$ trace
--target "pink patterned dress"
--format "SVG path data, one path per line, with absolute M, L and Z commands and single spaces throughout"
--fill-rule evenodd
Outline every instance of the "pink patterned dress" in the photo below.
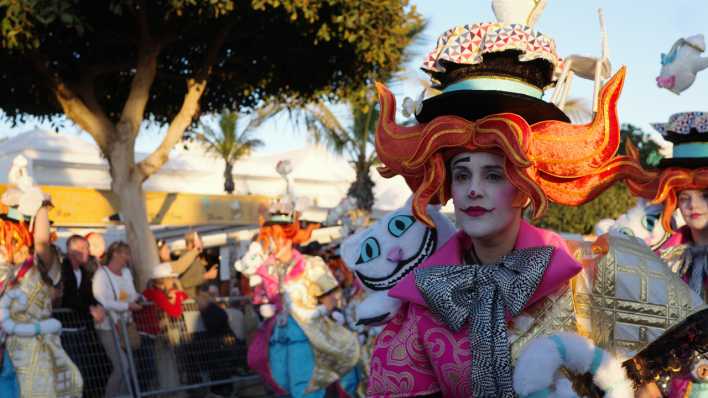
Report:
M 402 397 L 419 396 L 440 393 L 446 397 L 469 397 L 473 395 L 471 386 L 472 356 L 469 337 L 469 323 L 454 332 L 432 312 L 417 287 L 414 273 L 410 273 L 395 287 L 388 294 L 405 302 L 398 313 L 386 326 L 383 332 L 378 336 L 371 363 L 371 371 L 367 395 L 375 397 Z M 552 232 L 534 227 L 523 220 L 514 249 L 526 249 L 552 246 L 552 255 L 539 284 L 527 302 L 525 308 L 568 285 L 568 281 L 581 270 L 581 265 L 577 263 L 569 253 L 565 243 L 560 236 Z M 461 231 L 455 235 L 423 264 L 418 269 L 441 265 L 462 264 L 462 255 L 470 245 L 469 238 Z M 507 317 L 508 325 L 515 320 Z

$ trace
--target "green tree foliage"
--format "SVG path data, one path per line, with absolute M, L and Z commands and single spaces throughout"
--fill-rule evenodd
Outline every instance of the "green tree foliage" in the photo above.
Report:
M 591 234 L 596 223 L 602 219 L 607 218 L 615 219 L 635 205 L 636 201 L 624 184 L 618 183 L 613 186 L 590 202 L 578 207 L 568 207 L 555 204 L 551 204 L 547 212 L 536 224 L 541 227 L 563 232 L 586 234 Z M 659 151 L 661 147 L 657 142 L 651 139 L 647 133 L 643 132 L 641 128 L 630 124 L 622 124 L 621 129 L 622 142 L 618 154 L 625 154 L 624 145 L 626 137 L 630 139 L 639 150 L 643 166 L 654 166 L 660 158 Z
M 362 98 L 373 81 L 386 79 L 396 72 L 410 39 L 410 32 L 420 25 L 421 19 L 414 7 L 398 0 L 0 0 L 0 108 L 11 122 L 21 122 L 24 115 L 53 120 L 62 114 L 91 135 L 108 161 L 113 190 L 117 197 L 138 272 L 138 285 L 142 289 L 152 266 L 158 263 L 156 246 L 147 221 L 142 184 L 168 160 L 170 151 L 201 112 L 213 114 L 224 109 L 241 110 L 258 107 L 275 101 L 298 105 L 321 99 Z M 159 146 L 144 159 L 136 162 L 134 146 L 145 120 L 168 125 Z
M 325 96 L 331 99 L 361 97 L 374 79 L 387 80 L 398 68 L 411 32 L 421 24 L 421 18 L 415 9 L 398 0 L 357 1 L 345 0 L 144 0 L 0 0 L 1 51 L 0 106 L 12 120 L 25 114 L 44 117 L 62 113 L 56 99 L 47 93 L 47 85 L 52 86 L 55 78 L 93 100 L 114 121 L 119 119 L 135 76 L 139 56 L 147 52 L 157 63 L 146 109 L 147 115 L 160 122 L 170 122 L 181 106 L 188 80 L 201 70 L 208 74 L 210 86 L 203 94 L 199 110 L 208 113 L 257 105 L 264 100 L 278 99 L 303 103 Z M 41 74 L 26 73 L 30 67 L 38 68 Z
M 649 168 L 657 166 L 662 156 L 660 153 L 661 147 L 649 134 L 643 131 L 640 127 L 628 123 L 621 126 L 621 141 L 618 153 L 622 154 L 626 154 L 625 147 L 626 139 L 629 138 L 633 144 L 638 149 L 641 161 L 643 166 Z
M 568 207 L 555 204 L 551 204 L 545 214 L 536 224 L 541 227 L 561 232 L 577 233 L 582 234 L 591 234 L 596 223 L 602 219 L 607 218 L 616 218 L 635 205 L 636 201 L 624 184 L 616 184 L 590 202 L 578 207 Z

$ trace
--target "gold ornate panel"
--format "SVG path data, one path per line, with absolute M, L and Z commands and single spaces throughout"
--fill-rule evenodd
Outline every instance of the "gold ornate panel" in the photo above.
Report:
M 571 246 L 577 259 L 583 264 L 584 270 L 572 281 L 578 329 L 601 346 L 615 353 L 621 358 L 627 358 L 661 335 L 667 328 L 683 319 L 703 304 L 699 297 L 667 267 L 665 263 L 642 242 L 634 238 L 624 237 L 602 236 L 595 243 L 583 242 L 571 242 Z

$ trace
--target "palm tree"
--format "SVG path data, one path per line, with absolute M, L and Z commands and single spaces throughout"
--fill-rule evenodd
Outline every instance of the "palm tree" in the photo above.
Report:
M 236 112 L 225 110 L 221 112 L 218 123 L 219 128 L 215 129 L 205 124 L 200 122 L 200 131 L 194 133 L 194 137 L 205 146 L 206 151 L 223 159 L 225 163 L 224 176 L 224 190 L 230 194 L 234 192 L 235 188 L 233 177 L 233 165 L 240 159 L 249 155 L 255 149 L 264 145 L 263 141 L 253 137 L 254 130 L 270 117 L 282 110 L 282 105 L 270 105 L 259 109 L 250 119 L 244 128 L 239 131 L 239 121 L 242 120 L 242 115 Z
M 345 127 L 329 106 L 322 102 L 318 102 L 308 107 L 305 116 L 305 123 L 317 143 L 323 142 L 335 152 L 339 154 L 347 154 L 355 171 L 356 178 L 349 188 L 347 195 L 356 198 L 360 209 L 371 210 L 374 203 L 373 188 L 374 184 L 369 172 L 372 166 L 378 162 L 374 147 L 375 131 L 379 113 L 377 106 L 373 104 L 366 106 L 352 103 L 348 106 L 351 111 L 352 121 L 351 126 Z
M 375 134 L 379 114 L 378 101 L 374 92 L 369 92 L 366 99 L 354 98 L 346 103 L 351 119 L 351 124 L 346 127 L 331 108 L 323 100 L 310 105 L 305 108 L 304 117 L 305 123 L 315 142 L 324 142 L 334 153 L 347 155 L 355 171 L 356 178 L 349 188 L 347 195 L 356 198 L 359 209 L 370 211 L 374 203 L 373 188 L 375 184 L 371 178 L 370 170 L 378 161 L 374 148 L 375 144 Z M 398 71 L 390 76 L 382 76 L 383 80 L 387 80 L 389 85 L 408 79 L 401 74 L 404 65 L 416 54 L 415 49 L 420 42 L 420 35 L 427 26 L 427 22 L 423 21 L 408 32 L 408 41 L 410 45 L 403 55 Z

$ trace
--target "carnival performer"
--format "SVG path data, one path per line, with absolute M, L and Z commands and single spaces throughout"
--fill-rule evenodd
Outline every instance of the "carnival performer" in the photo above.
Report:
M 271 253 L 258 270 L 270 300 L 278 309 L 277 314 L 264 323 L 249 347 L 249 364 L 252 369 L 257 370 L 278 396 L 309 397 L 324 397 L 328 387 L 353 394 L 358 381 L 353 370 L 359 358 L 359 346 L 356 334 L 337 324 L 328 315 L 334 302 L 329 295 L 338 288 L 338 283 L 322 258 L 302 255 L 291 246 L 309 239 L 310 233 L 302 233 L 297 218 L 291 223 L 264 223 L 259 238 L 266 246 L 266 252 Z
M 649 178 L 634 159 L 615 155 L 620 141 L 616 106 L 626 73 L 623 67 L 600 89 L 596 115 L 587 125 L 573 125 L 555 104 L 542 101 L 543 89 L 552 85 L 561 68 L 553 40 L 527 27 L 538 15 L 539 9 L 532 8 L 520 18 L 502 14 L 502 2 L 495 2 L 494 10 L 501 22 L 464 25 L 445 32 L 422 66 L 443 93 L 423 101 L 416 116 L 418 125 L 403 127 L 395 123 L 396 100 L 386 87 L 378 84 L 381 114 L 376 134 L 376 151 L 383 165 L 379 170 L 384 177 L 403 176 L 414 194 L 412 208 L 415 218 L 434 228 L 426 206 L 453 200 L 456 219 L 461 230 L 388 292 L 405 303 L 381 333 L 372 359 L 368 393 L 372 396 L 399 397 L 437 395 L 448 397 L 515 397 L 512 382 L 512 364 L 521 347 L 533 337 L 560 330 L 576 331 L 573 305 L 569 287 L 570 279 L 582 269 L 558 234 L 532 226 L 521 217 L 526 207 L 534 218 L 541 217 L 549 202 L 572 206 L 588 202 L 616 181 L 631 175 L 642 183 Z
M 664 207 L 661 219 L 665 231 L 672 231 L 672 218 L 677 207 L 686 224 L 672 233 L 671 237 L 658 249 L 658 253 L 671 269 L 683 279 L 695 293 L 702 297 L 704 301 L 708 298 L 708 112 L 684 112 L 671 115 L 667 123 L 653 124 L 654 128 L 667 140 L 674 144 L 672 157 L 662 159 L 654 173 L 654 177 L 650 182 L 642 184 L 629 180 L 627 182 L 632 192 L 655 203 L 662 203 Z M 685 392 L 694 381 L 701 381 L 708 386 L 708 358 L 692 353 L 679 353 L 680 356 L 691 357 L 691 360 L 679 361 L 682 365 L 677 368 L 677 373 L 684 373 L 671 378 L 670 397 L 684 397 Z M 703 374 L 695 369 L 706 368 L 702 381 L 697 375 Z M 630 153 L 638 159 L 638 152 L 630 146 Z M 708 321 L 703 320 L 703 325 L 708 325 Z
M 671 237 L 659 248 L 658 252 L 674 272 L 678 273 L 704 301 L 708 298 L 708 139 L 708 112 L 685 112 L 672 115 L 667 123 L 652 124 L 666 139 L 674 144 L 673 157 L 661 159 L 654 178 L 649 184 L 638 184 L 628 181 L 631 191 L 637 195 L 664 205 L 661 221 L 665 230 L 672 231 L 671 219 L 677 207 L 686 224 L 672 233 Z M 636 151 L 631 152 L 636 155 Z
M 20 396 L 24 398 L 43 397 L 82 397 L 83 380 L 78 370 L 61 346 L 60 338 L 61 324 L 51 317 L 52 309 L 50 291 L 60 278 L 60 266 L 51 249 L 48 213 L 52 203 L 34 184 L 27 172 L 27 162 L 22 156 L 14 160 L 9 179 L 12 187 L 2 195 L 3 214 L 0 221 L 0 319 L 2 332 L 6 335 L 4 344 L 6 352 L 2 365 L 4 369 L 14 366 Z M 10 379 L 4 378 L 2 383 L 13 383 Z

